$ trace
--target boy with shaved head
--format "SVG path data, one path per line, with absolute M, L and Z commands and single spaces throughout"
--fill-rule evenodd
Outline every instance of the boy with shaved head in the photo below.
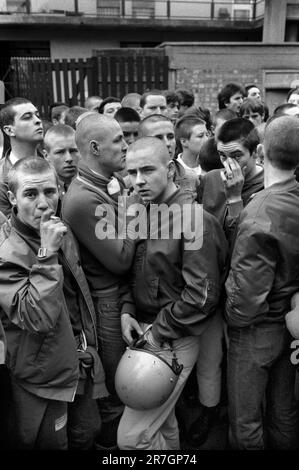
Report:
M 78 167 L 78 174 L 74 179 L 63 199 L 62 212 L 63 217 L 72 229 L 78 241 L 80 250 L 83 268 L 90 286 L 96 312 L 99 347 L 99 351 L 105 371 L 107 388 L 110 394 L 107 400 L 100 403 L 103 420 L 103 429 L 101 443 L 104 447 L 113 447 L 116 443 L 116 431 L 119 418 L 123 408 L 116 395 L 114 385 L 114 377 L 116 368 L 124 350 L 124 344 L 121 333 L 119 303 L 119 288 L 123 275 L 129 270 L 134 256 L 135 244 L 133 238 L 110 237 L 103 237 L 98 234 L 106 212 L 100 208 L 108 207 L 111 215 L 111 224 L 106 230 L 117 231 L 117 219 L 119 211 L 118 199 L 124 188 L 116 173 L 124 169 L 125 165 L 127 145 L 124 139 L 119 123 L 115 120 L 103 115 L 95 113 L 86 114 L 78 123 L 76 130 L 76 141 L 81 157 Z
M 299 289 L 299 188 L 294 176 L 294 170 L 299 162 L 299 123 L 297 118 L 285 116 L 274 120 L 266 127 L 264 145 L 264 181 L 265 189 L 255 194 L 241 214 L 232 258 L 230 271 L 226 284 L 227 297 L 226 312 L 229 339 L 228 360 L 228 392 L 231 446 L 238 449 L 295 449 L 298 445 L 298 427 L 297 404 L 294 394 L 295 369 L 290 360 L 290 347 L 291 337 L 285 326 L 285 318 L 290 308 L 292 295 Z
M 171 362 L 174 351 L 179 363 L 184 366 L 173 392 L 164 404 L 154 409 L 139 411 L 126 406 L 118 430 L 118 445 L 120 449 L 173 450 L 180 449 L 178 426 L 175 415 L 175 406 L 198 355 L 201 334 L 205 331 L 214 315 L 220 294 L 226 255 L 226 242 L 221 227 L 215 218 L 203 210 L 194 200 L 191 194 L 177 187 L 173 180 L 175 167 L 167 148 L 158 138 L 146 137 L 138 140 L 129 147 L 127 157 L 127 169 L 132 185 L 146 207 L 147 223 L 144 227 L 146 234 L 137 241 L 135 258 L 131 272 L 131 286 L 134 307 L 130 314 L 124 302 L 121 317 L 123 336 L 128 344 L 133 340 L 133 332 L 139 334 L 146 331 L 143 338 L 145 343 L 142 347 L 157 354 L 167 362 Z M 157 208 L 162 213 L 157 226 L 152 224 L 157 214 Z M 167 235 L 163 236 L 164 228 L 168 228 Z M 138 377 L 136 377 L 136 387 L 138 388 Z

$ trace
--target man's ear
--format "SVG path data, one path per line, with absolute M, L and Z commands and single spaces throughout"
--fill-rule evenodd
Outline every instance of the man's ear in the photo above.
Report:
M 190 141 L 186 138 L 181 138 L 179 139 L 181 144 L 181 145 L 183 148 L 187 148 L 188 146 L 188 142 Z
M 259 161 L 263 161 L 264 159 L 264 145 L 261 143 L 260 142 L 257 146 L 256 153 L 259 160 Z
M 59 120 L 55 118 L 52 119 L 52 124 L 54 125 L 58 125 L 59 124 Z
M 3 127 L 3 130 L 7 136 L 11 137 L 15 137 L 15 133 L 12 125 L 7 125 Z
M 48 156 L 48 152 L 44 149 L 41 150 L 43 151 L 41 151 L 43 155 L 45 158 L 45 159 L 49 160 Z
M 9 190 L 7 193 L 8 198 L 12 206 L 16 206 L 17 203 L 15 195 Z
M 94 140 L 92 140 L 89 145 L 90 147 L 91 153 L 94 155 L 99 155 L 100 153 L 100 146 L 98 142 Z
M 175 164 L 173 160 L 170 160 L 167 165 L 168 169 L 168 175 L 169 179 L 172 179 L 173 180 L 175 173 Z

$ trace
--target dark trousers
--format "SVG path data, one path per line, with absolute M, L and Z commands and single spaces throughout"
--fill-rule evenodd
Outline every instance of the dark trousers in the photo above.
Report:
M 14 444 L 11 446 L 18 449 L 57 450 L 67 450 L 68 446 L 67 433 L 67 403 L 62 401 L 50 400 L 36 396 L 22 388 L 12 377 L 11 383 L 12 391 L 13 420 L 14 422 L 13 430 Z
M 69 450 L 92 450 L 94 445 L 95 438 L 101 429 L 101 420 L 96 400 L 93 399 L 85 395 L 76 395 L 74 402 L 68 404 L 68 421 L 67 426 Z
M 295 369 L 290 360 L 290 344 L 292 339 L 284 324 L 262 324 L 243 328 L 229 328 L 228 365 L 227 376 L 230 431 L 230 441 L 233 448 L 240 449 L 253 449 L 260 450 L 266 447 L 274 449 L 295 449 L 298 445 L 298 422 L 297 405 L 294 392 L 295 376 Z

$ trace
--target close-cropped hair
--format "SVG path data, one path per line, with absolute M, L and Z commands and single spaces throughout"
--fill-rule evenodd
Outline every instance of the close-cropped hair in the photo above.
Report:
M 84 113 L 88 111 L 87 109 L 80 106 L 73 106 L 66 112 L 65 117 L 65 124 L 69 125 L 70 126 L 74 129 L 76 128 L 76 122 L 79 116 Z
M 150 90 L 149 90 L 144 93 L 143 94 L 140 99 L 140 107 L 142 108 L 145 106 L 147 97 L 152 95 L 159 96 L 164 96 L 164 94 L 162 90 L 154 89 Z
M 123 97 L 121 101 L 121 105 L 124 107 L 132 107 L 132 103 L 136 103 L 137 100 L 139 104 L 140 102 L 141 95 L 138 93 L 129 93 Z
M 178 143 L 182 138 L 189 139 L 190 139 L 192 132 L 193 128 L 198 125 L 206 125 L 206 122 L 202 119 L 194 115 L 184 115 L 183 117 L 178 120 L 175 126 L 175 136 Z
M 285 112 L 290 109 L 299 107 L 293 103 L 284 103 L 278 106 L 274 109 L 273 116 L 281 116 L 285 115 Z
M 289 116 L 279 116 L 268 124 L 265 129 L 264 142 L 265 155 L 274 167 L 284 170 L 294 170 L 299 164 L 299 154 L 298 150 L 299 146 L 299 121 L 297 117 Z
M 16 97 L 9 100 L 4 103 L 1 108 L 0 113 L 0 127 L 2 131 L 4 127 L 4 126 L 11 125 L 13 125 L 16 112 L 15 113 L 14 107 L 22 104 L 31 103 L 31 101 L 25 98 L 20 97 Z
M 64 124 L 58 124 L 48 129 L 44 137 L 44 144 L 43 142 L 44 147 L 47 152 L 50 150 L 51 146 L 51 139 L 55 136 L 60 136 L 66 138 L 70 136 L 71 135 L 75 135 L 75 131 L 71 126 Z
M 172 121 L 167 117 L 168 116 L 158 114 L 155 114 L 147 116 L 145 118 L 140 121 L 138 128 L 138 133 L 139 137 L 143 137 L 146 132 L 145 129 L 147 125 L 147 124 L 159 122 L 164 121 L 171 123 L 173 125 Z
M 137 111 L 136 112 L 133 108 L 127 107 L 120 107 L 122 108 L 118 109 L 114 116 L 114 119 L 121 123 L 126 122 L 140 122 L 141 118 Z
M 217 145 L 214 137 L 210 137 L 206 142 L 204 142 L 200 149 L 198 156 L 198 162 L 203 170 L 207 172 L 216 169 L 223 168 L 223 166 L 217 149 Z
M 121 103 L 121 100 L 119 98 L 111 96 L 107 97 L 103 100 L 98 108 L 97 108 L 99 113 L 102 114 L 104 113 L 104 108 L 106 104 L 117 102 L 117 103 Z
M 208 131 L 212 131 L 212 127 L 213 125 L 210 110 L 207 108 L 203 108 L 199 106 L 195 106 L 193 105 L 185 111 L 183 116 L 187 116 L 192 115 L 197 117 L 205 121 L 206 127 Z
M 258 144 L 260 143 L 259 136 L 253 123 L 247 119 L 243 118 L 236 118 L 227 121 L 221 126 L 217 139 L 222 142 L 227 143 L 233 141 L 239 141 L 244 147 L 248 149 L 251 155 L 255 151 Z
M 11 167 L 8 173 L 8 188 L 14 195 L 18 188 L 18 177 L 19 173 L 23 173 L 31 175 L 36 174 L 42 174 L 52 172 L 55 176 L 57 184 L 58 186 L 58 178 L 55 170 L 51 164 L 45 158 L 39 157 L 30 156 L 19 160 Z
M 242 103 L 240 110 L 240 115 L 241 117 L 249 112 L 254 112 L 259 114 L 262 116 L 263 116 L 265 112 L 264 105 L 260 102 L 256 100 L 248 98 Z
M 63 112 L 69 109 L 69 106 L 65 105 L 58 105 L 60 106 L 56 106 L 51 109 L 51 120 L 55 119 L 59 120 L 60 119 Z
M 229 103 L 231 96 L 235 95 L 235 94 L 240 92 L 243 96 L 244 97 L 245 96 L 245 92 L 244 88 L 240 85 L 235 83 L 228 83 L 221 89 L 217 96 L 218 101 L 219 109 L 223 109 L 225 108 L 227 103 Z
M 175 91 L 178 96 L 180 106 L 185 106 L 189 107 L 193 106 L 195 100 L 194 95 L 191 91 L 184 89 L 179 89 L 175 90 Z

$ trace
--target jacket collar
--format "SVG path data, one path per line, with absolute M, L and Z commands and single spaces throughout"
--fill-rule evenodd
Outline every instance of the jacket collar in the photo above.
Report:
M 299 185 L 295 178 L 295 175 L 281 182 L 273 184 L 264 189 L 268 190 L 272 192 L 273 191 L 281 192 L 281 191 L 285 192 L 294 189 L 299 188 Z

